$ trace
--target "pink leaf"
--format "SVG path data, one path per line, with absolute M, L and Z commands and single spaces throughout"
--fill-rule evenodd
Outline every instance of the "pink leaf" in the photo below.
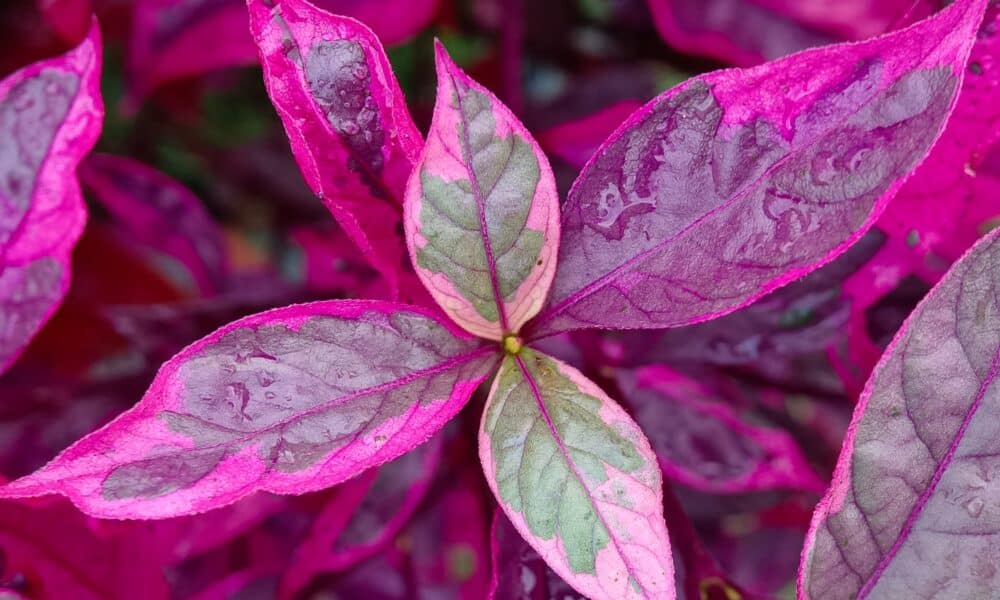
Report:
M 492 387 L 480 428 L 480 455 L 489 485 L 515 527 L 556 573 L 580 592 L 596 600 L 628 598 L 674 598 L 675 591 L 669 539 L 663 517 L 662 486 L 655 454 L 638 426 L 606 394 L 572 367 L 526 348 L 505 358 Z
M 77 47 L 63 56 L 35 63 L 16 72 L 0 82 L 0 374 L 14 362 L 34 335 L 49 319 L 64 297 L 69 284 L 69 256 L 84 227 L 86 211 L 75 174 L 76 165 L 89 152 L 99 134 L 103 117 L 103 106 L 99 89 L 101 54 L 100 34 L 95 21 L 86 39 Z
M 80 180 L 95 200 L 101 204 L 136 241 L 160 253 L 166 258 L 178 261 L 188 272 L 201 294 L 217 293 L 227 286 L 228 264 L 223 233 L 196 196 L 181 184 L 160 172 L 133 159 L 105 154 L 95 154 L 88 157 L 80 169 Z
M 651 366 L 634 372 L 621 371 L 617 377 L 626 404 L 642 429 L 647 432 L 665 475 L 670 478 L 698 490 L 715 493 L 743 493 L 780 488 L 822 492 L 826 484 L 817 477 L 792 437 L 779 428 L 767 428 L 747 423 L 737 415 L 733 409 L 718 398 L 712 398 L 712 392 L 697 382 L 662 366 Z
M 631 117 L 602 147 L 576 180 L 564 206 L 559 266 L 549 301 L 530 328 L 529 338 L 585 327 L 626 328 L 660 328 L 700 322 L 729 313 L 829 262 L 856 241 L 873 223 L 908 175 L 933 146 L 950 113 L 965 71 L 966 60 L 985 7 L 985 0 L 961 0 L 916 26 L 866 42 L 817 48 L 748 70 L 723 70 L 696 77 L 664 93 Z
M 552 172 L 540 148 L 517 118 L 494 95 L 459 70 L 438 42 L 437 51 L 438 90 L 434 114 L 426 146 L 407 186 L 405 224 L 408 245 L 420 278 L 445 312 L 466 330 L 495 341 L 515 332 L 540 309 L 555 272 L 559 233 L 559 201 Z
M 404 98 L 380 43 L 369 29 L 352 19 L 327 13 L 301 0 L 279 0 L 273 4 L 264 0 L 249 0 L 251 28 L 260 51 L 267 89 L 283 123 L 298 164 L 309 186 L 320 197 L 349 237 L 357 244 L 371 263 L 387 280 L 393 295 L 411 277 L 401 226 L 403 190 L 422 146 L 421 136 L 408 113 Z
M 195 513 L 226 505 L 257 490 L 294 494 L 325 488 L 396 457 L 423 442 L 459 410 L 496 363 L 495 348 L 483 346 L 425 309 L 372 301 L 331 301 L 291 306 L 240 319 L 188 347 L 164 365 L 139 404 L 102 429 L 80 440 L 39 471 L 0 488 L 0 497 L 24 497 L 55 493 L 65 495 L 89 515 L 119 518 L 158 518 Z
M 29 507 L 21 503 L 0 500 L 0 597 L 4 597 L 8 586 L 22 589 L 31 600 L 123 600 L 134 598 L 137 590 L 141 590 L 143 599 L 165 600 L 170 597 L 161 566 L 154 560 L 136 560 L 146 554 L 147 548 L 142 545 L 141 540 L 124 532 L 120 535 L 98 536 L 89 526 L 86 518 L 64 501 Z

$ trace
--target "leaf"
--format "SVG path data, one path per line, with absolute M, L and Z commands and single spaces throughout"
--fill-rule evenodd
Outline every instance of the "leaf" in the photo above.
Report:
M 526 348 L 518 354 L 506 356 L 492 387 L 480 428 L 480 455 L 489 484 L 514 526 L 557 573 L 578 591 L 593 598 L 674 598 L 670 545 L 663 517 L 661 480 L 654 453 L 637 425 L 606 394 L 571 367 Z
M 1000 105 L 997 101 L 997 90 L 1000 85 L 1000 32 L 1000 5 L 991 3 L 970 54 L 967 72 L 953 113 L 940 139 L 926 159 L 912 174 L 875 225 L 889 236 L 886 243 L 873 260 L 845 283 L 844 291 L 853 304 L 848 329 L 848 358 L 857 375 L 847 379 L 848 387 L 858 391 L 884 349 L 867 334 L 866 320 L 867 312 L 907 277 L 914 276 L 931 285 L 938 281 L 949 265 L 965 252 L 990 226 L 990 221 L 1000 215 L 1000 180 L 990 176 L 986 160 L 992 147 L 1000 147 Z
M 538 141 L 547 152 L 575 167 L 582 168 L 606 138 L 636 110 L 642 105 L 636 100 L 622 100 L 579 119 L 561 123 L 540 133 Z
M 160 564 L 152 560 L 135 560 L 135 556 L 143 556 L 147 550 L 141 539 L 127 534 L 106 536 L 97 535 L 90 528 L 86 518 L 66 503 L 61 502 L 29 507 L 16 501 L 0 501 L 0 597 L 8 598 L 8 588 L 25 592 L 27 598 L 46 600 L 62 598 L 85 600 L 122 600 L 135 597 L 136 590 L 142 590 L 142 597 L 152 600 L 166 600 L 170 595 Z
M 134 4 L 128 50 L 132 102 L 137 102 L 155 88 L 176 80 L 203 75 L 219 69 L 257 64 L 258 51 L 249 32 L 246 2 L 242 0 L 137 0 Z M 438 10 L 439 0 L 317 0 L 309 4 L 329 12 L 355 18 L 365 23 L 388 46 L 407 40 L 429 25 Z M 38 0 L 55 4 L 46 14 L 52 22 L 56 23 L 56 8 L 69 0 Z
M 913 27 L 868 42 L 815 49 L 749 70 L 725 70 L 699 76 L 664 93 L 632 116 L 606 143 L 577 179 L 564 206 L 558 271 L 548 302 L 527 332 L 529 338 L 585 327 L 625 328 L 661 328 L 696 323 L 729 313 L 806 274 L 839 255 L 868 229 L 907 176 L 931 148 L 949 115 L 984 4 L 983 0 L 962 0 Z
M 502 511 L 498 510 L 494 516 L 491 532 L 493 577 L 489 596 L 490 600 L 521 600 L 529 598 L 543 600 L 586 600 L 554 572 L 531 546 L 527 544 Z
M 408 246 L 421 279 L 444 310 L 465 329 L 482 337 L 497 340 L 516 331 L 540 309 L 555 272 L 559 232 L 559 204 L 554 178 L 546 158 L 525 127 L 494 95 L 464 74 L 451 60 L 439 41 L 437 45 L 438 89 L 434 115 L 425 149 L 407 185 L 405 223 Z
M 429 442 L 379 468 L 377 472 L 369 471 L 371 475 L 357 478 L 345 483 L 312 524 L 308 537 L 300 544 L 282 580 L 280 597 L 297 598 L 316 575 L 348 569 L 375 554 L 396 536 L 407 523 L 423 499 L 440 462 L 442 439 L 440 433 Z
M 911 315 L 884 354 L 859 400 L 835 471 L 832 486 L 816 509 L 802 556 L 799 587 L 801 598 L 988 598 L 1000 587 L 1000 576 L 995 568 L 1000 505 L 994 483 L 1000 454 L 997 425 L 1000 421 L 1000 397 L 996 383 L 1000 364 L 1000 230 L 985 237 L 958 261 Z
M 406 253 L 401 224 L 404 186 L 422 148 L 422 139 L 407 110 L 405 100 L 378 39 L 369 29 L 352 19 L 327 13 L 301 0 L 249 0 L 251 31 L 260 51 L 266 87 L 285 128 L 295 157 L 310 188 L 320 197 L 349 237 L 356 243 L 372 265 L 387 279 L 392 294 L 397 294 L 403 280 L 414 277 Z
M 201 294 L 211 295 L 226 287 L 229 271 L 223 232 L 196 196 L 178 182 L 160 172 L 133 159 L 105 154 L 92 154 L 82 165 L 80 171 L 81 182 L 95 200 L 112 215 L 119 225 L 140 243 L 160 253 L 166 258 L 178 261 L 187 271 Z
M 85 41 L 67 54 L 27 66 L 0 81 L 0 373 L 4 372 L 18 357 L 32 337 L 49 319 L 64 297 L 69 285 L 69 255 L 81 234 L 86 220 L 86 211 L 75 174 L 76 165 L 89 152 L 99 134 L 103 117 L 103 106 L 99 89 L 101 54 L 100 34 L 95 21 Z
M 672 47 L 685 53 L 708 57 L 738 66 L 748 67 L 811 47 L 825 45 L 840 41 L 838 37 L 796 21 L 753 0 L 705 0 L 698 2 L 683 0 L 646 0 L 655 26 L 661 37 Z
M 480 344 L 424 309 L 371 301 L 330 301 L 291 306 L 251 316 L 226 326 L 185 349 L 163 366 L 140 403 L 104 428 L 79 441 L 37 472 L 0 488 L 2 497 L 26 497 L 57 493 L 67 496 L 83 511 L 94 516 L 118 518 L 158 518 L 195 513 L 226 505 L 257 490 L 293 495 L 328 487 L 402 454 L 426 440 L 462 407 L 496 362 L 495 349 Z
M 723 399 L 712 397 L 712 391 L 679 373 L 662 366 L 651 366 L 633 372 L 620 371 L 616 378 L 622 391 L 624 403 L 643 430 L 649 432 L 650 441 L 665 475 L 669 478 L 699 490 L 714 493 L 742 493 L 783 488 L 819 492 L 825 490 L 825 483 L 817 477 L 792 437 L 777 427 L 762 427 L 745 422 Z

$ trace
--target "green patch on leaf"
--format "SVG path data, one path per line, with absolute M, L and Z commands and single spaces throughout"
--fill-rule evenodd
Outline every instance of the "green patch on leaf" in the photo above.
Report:
M 595 573 L 597 553 L 609 543 L 609 532 L 597 510 L 594 498 L 596 488 L 608 480 L 607 465 L 626 473 L 637 472 L 645 463 L 636 446 L 600 416 L 602 400 L 581 391 L 575 383 L 560 372 L 556 362 L 525 347 L 517 357 L 506 356 L 498 376 L 497 386 L 488 403 L 484 429 L 489 438 L 496 467 L 495 477 L 498 493 L 509 509 L 522 515 L 533 534 L 546 541 L 559 535 L 565 548 L 570 568 L 577 573 Z

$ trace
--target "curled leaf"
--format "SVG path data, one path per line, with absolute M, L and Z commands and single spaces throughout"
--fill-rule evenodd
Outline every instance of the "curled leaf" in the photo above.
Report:
M 661 479 L 655 456 L 640 429 L 617 404 L 574 368 L 526 348 L 516 355 L 506 357 L 493 384 L 480 427 L 480 455 L 490 487 L 515 527 L 556 573 L 577 590 L 594 599 L 645 598 L 674 598 L 674 584 L 670 545 L 663 516 Z
M 653 99 L 613 134 L 576 180 L 563 209 L 559 267 L 548 303 L 532 324 L 529 338 L 586 327 L 620 328 L 663 328 L 700 322 L 729 313 L 808 273 L 842 253 L 868 229 L 914 167 L 919 164 L 938 137 L 952 109 L 975 33 L 985 7 L 985 0 L 962 0 L 908 29 L 865 42 L 813 49 L 748 70 L 718 71 L 694 78 Z
M 158 518 L 200 512 L 230 503 L 258 489 L 291 495 L 327 487 L 396 457 L 425 441 L 462 407 L 496 362 L 495 352 L 424 309 L 369 301 L 328 301 L 281 308 L 236 321 L 193 344 L 165 364 L 139 404 L 102 429 L 80 440 L 42 469 L 0 489 L 0 497 L 24 497 L 55 493 L 69 497 L 81 510 L 95 516 L 123 518 Z
M 463 73 L 452 61 L 439 43 L 437 47 L 438 91 L 433 120 L 425 149 L 407 185 L 405 222 L 408 246 L 420 277 L 439 304 L 461 327 L 482 337 L 499 340 L 508 333 L 515 332 L 540 309 L 555 272 L 559 232 L 559 204 L 554 178 L 544 154 L 522 124 L 494 95 Z
M 34 335 L 49 319 L 64 297 L 69 285 L 69 256 L 84 227 L 86 210 L 75 173 L 77 165 L 90 150 L 99 134 L 103 117 L 103 105 L 99 88 L 101 57 L 100 33 L 94 21 L 87 37 L 74 49 L 62 56 L 32 64 L 0 81 L 0 374 L 14 362 Z
M 997 383 L 1000 362 L 1000 231 L 986 236 L 956 264 L 913 312 L 882 357 L 858 402 L 830 488 L 816 510 L 802 556 L 798 593 L 803 598 L 989 598 L 1000 588 L 1000 571 L 996 570 L 1000 508 L 995 484 L 1000 454 L 1000 392 Z

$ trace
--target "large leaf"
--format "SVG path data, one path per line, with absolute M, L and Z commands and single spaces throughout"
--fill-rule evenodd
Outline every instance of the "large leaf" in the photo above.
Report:
M 1000 499 L 995 482 L 1000 460 L 1000 389 L 997 385 L 1000 357 L 1000 231 L 983 239 L 953 267 L 917 308 L 894 339 L 859 399 L 830 490 L 817 507 L 803 553 L 799 584 L 801 597 L 815 599 L 852 598 L 992 598 L 1000 587 L 1000 572 L 994 567 L 1000 560 Z
M 464 74 L 452 61 L 439 43 L 437 47 L 438 89 L 434 115 L 424 152 L 407 185 L 405 222 L 408 246 L 422 280 L 444 310 L 468 331 L 493 340 L 516 331 L 541 308 L 555 272 L 559 232 L 559 203 L 554 178 L 546 158 L 525 127 L 494 95 Z
M 576 180 L 563 210 L 559 268 L 548 303 L 529 332 L 534 337 L 583 327 L 662 328 L 706 320 L 732 311 L 832 260 L 860 237 L 932 146 L 950 113 L 965 70 L 965 64 L 986 0 L 962 0 L 911 28 L 870 41 L 811 50 L 752 69 L 718 71 L 689 80 L 651 101 L 613 134 Z
M 350 18 L 329 14 L 302 0 L 249 1 L 251 30 L 261 53 L 266 87 L 283 123 L 294 154 L 308 185 L 324 202 L 338 222 L 396 293 L 403 279 L 413 277 L 401 229 L 403 190 L 422 146 L 422 139 L 406 108 L 405 100 L 379 40 L 367 27 Z
M 491 488 L 516 528 L 554 570 L 573 587 L 592 598 L 673 598 L 674 590 L 670 545 L 663 516 L 661 478 L 655 455 L 639 428 L 618 405 L 574 368 L 526 348 L 516 355 L 507 355 L 492 387 L 480 428 L 480 456 Z
M 92 147 L 99 134 L 103 117 L 103 106 L 99 89 L 101 54 L 100 34 L 95 21 L 85 41 L 65 55 L 33 64 L 16 72 L 0 82 L 0 373 L 6 370 L 20 354 L 29 341 L 51 316 L 64 297 L 69 284 L 69 256 L 84 227 L 86 212 L 75 173 L 76 166 Z
M 162 258 L 176 260 L 189 273 L 193 283 L 202 294 L 213 294 L 225 288 L 229 274 L 223 232 L 197 197 L 180 183 L 153 168 L 129 158 L 105 154 L 93 154 L 81 166 L 80 177 L 84 186 L 90 193 L 136 241 L 159 253 Z
M 37 472 L 0 488 L 0 497 L 22 497 L 58 493 L 69 497 L 82 510 L 97 517 L 154 518 L 189 514 L 228 504 L 258 489 L 293 495 L 327 487 L 394 458 L 425 441 L 462 407 L 496 362 L 495 352 L 423 309 L 372 301 L 331 301 L 296 305 L 259 314 L 232 323 L 185 349 L 163 366 L 140 403 L 107 426 L 81 440 Z
M 868 311 L 909 276 L 916 276 L 930 285 L 938 281 L 948 267 L 974 243 L 1000 214 L 1000 181 L 989 174 L 986 159 L 992 147 L 999 147 L 1000 133 L 1000 63 L 1000 5 L 993 3 L 988 10 L 971 51 L 966 74 L 955 109 L 939 141 L 923 163 L 914 172 L 876 224 L 889 238 L 873 261 L 847 281 L 844 288 L 853 305 L 848 331 L 848 358 L 857 376 L 846 378 L 848 385 L 858 391 L 884 349 L 868 335 L 866 324 Z

